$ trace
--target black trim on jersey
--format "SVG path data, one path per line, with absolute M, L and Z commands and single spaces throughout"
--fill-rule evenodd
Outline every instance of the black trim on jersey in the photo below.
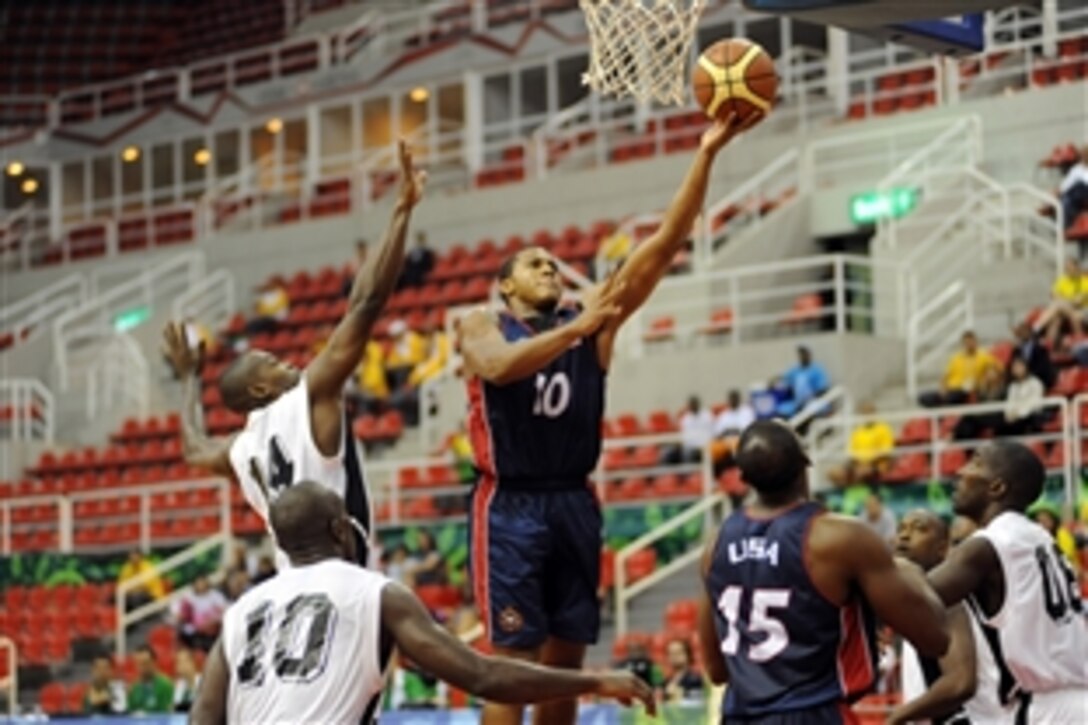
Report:
M 965 600 L 970 615 L 975 617 L 978 624 L 990 649 L 999 672 L 998 697 L 1001 705 L 1009 705 L 1020 693 L 1019 685 L 1008 666 L 1004 657 L 997 630 L 984 622 L 981 613 L 981 608 L 975 598 L 971 597 Z
M 344 439 L 344 463 L 346 475 L 344 500 L 348 512 L 363 528 L 369 538 L 372 534 L 371 525 L 371 512 L 366 483 L 358 457 L 357 444 L 353 436 L 350 420 L 345 412 L 345 419 L 343 423 Z M 357 563 L 365 567 L 368 563 L 369 542 L 356 531 Z
M 394 648 L 394 641 L 383 626 L 379 635 L 378 652 L 379 672 L 385 674 L 391 660 Z M 377 721 L 377 711 L 384 691 L 378 691 L 368 704 L 361 720 L 361 725 L 371 725 Z
M 934 684 L 942 675 L 943 671 L 937 659 L 920 655 L 916 653 L 923 678 L 928 688 L 932 688 Z M 954 712 L 942 717 L 935 717 L 930 720 L 933 725 L 969 725 L 970 721 L 962 708 L 957 708 Z

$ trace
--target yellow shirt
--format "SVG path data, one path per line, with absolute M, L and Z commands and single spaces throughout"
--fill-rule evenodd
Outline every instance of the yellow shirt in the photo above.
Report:
M 401 368 L 416 365 L 423 361 L 425 354 L 425 343 L 423 338 L 416 332 L 409 330 L 402 336 L 392 342 L 386 362 L 388 368 Z
M 1079 306 L 1083 304 L 1088 293 L 1088 275 L 1082 275 L 1078 278 L 1071 277 L 1067 275 L 1063 274 L 1056 279 L 1052 288 L 1052 294 L 1058 298 Z
M 1075 571 L 1079 571 L 1080 567 L 1080 562 L 1078 556 L 1076 541 L 1072 533 L 1063 526 L 1059 526 L 1055 537 L 1055 541 L 1058 548 L 1067 558 Z
M 146 560 L 141 560 L 137 565 L 127 561 L 122 567 L 118 577 L 118 583 L 121 584 L 143 573 L 154 569 L 153 565 Z M 143 587 L 152 598 L 156 600 L 161 599 L 165 594 L 164 586 L 160 578 L 156 575 L 144 581 Z
M 614 262 L 624 259 L 630 252 L 632 245 L 632 240 L 626 233 L 618 232 L 608 238 L 602 243 L 601 254 L 606 260 Z
M 970 392 L 976 389 L 987 371 L 992 367 L 997 367 L 997 360 L 986 350 L 979 348 L 974 355 L 968 355 L 962 350 L 956 352 L 950 359 L 946 368 L 944 379 L 945 386 L 949 389 Z
M 877 421 L 871 423 L 860 425 L 852 432 L 849 443 L 849 453 L 851 458 L 863 462 L 869 462 L 888 455 L 894 447 L 895 437 L 890 425 Z
M 427 359 L 417 365 L 412 371 L 408 380 L 410 385 L 417 386 L 438 376 L 444 369 L 448 361 L 450 346 L 448 336 L 442 332 L 436 332 L 431 339 L 431 352 Z
M 366 346 L 363 360 L 358 368 L 357 375 L 359 386 L 364 394 L 373 398 L 382 399 L 386 398 L 389 394 L 384 365 L 384 354 L 381 344 L 371 339 Z
M 258 297 L 256 303 L 256 313 L 258 317 L 266 318 L 285 319 L 287 315 L 289 304 L 289 300 L 285 290 L 277 287 L 263 292 Z

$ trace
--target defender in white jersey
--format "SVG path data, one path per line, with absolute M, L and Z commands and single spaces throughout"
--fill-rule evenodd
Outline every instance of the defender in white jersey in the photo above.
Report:
M 642 700 L 652 712 L 654 704 L 652 689 L 630 671 L 595 674 L 555 669 L 476 653 L 435 623 L 411 591 L 377 573 L 346 563 L 357 558 L 353 524 L 341 497 L 319 483 L 303 481 L 287 489 L 270 507 L 270 522 L 280 544 L 290 558 L 291 567 L 246 593 L 226 614 L 220 640 L 210 652 L 190 723 L 375 723 L 386 670 L 395 644 L 408 658 L 436 676 L 488 700 L 509 703 L 537 702 L 593 694 L 625 701 Z
M 235 474 L 250 505 L 268 522 L 268 505 L 288 487 L 302 480 L 316 480 L 343 498 L 352 517 L 361 525 L 359 560 L 365 565 L 371 552 L 365 542 L 372 529 L 372 515 L 359 456 L 343 404 L 343 386 L 361 362 L 373 326 L 399 278 L 404 259 L 404 244 L 411 211 L 421 198 L 426 176 L 414 168 L 410 151 L 403 140 L 398 144 L 402 176 L 399 196 L 379 255 L 358 270 L 348 301 L 347 310 L 323 349 L 302 372 L 265 351 L 251 350 L 238 357 L 220 377 L 219 386 L 224 405 L 247 416 L 246 428 L 236 435 L 209 439 L 200 426 L 198 356 L 187 344 L 182 324 L 173 322 L 164 330 L 165 354 L 179 377 L 187 384 L 182 430 L 185 461 L 226 476 Z M 287 560 L 280 551 L 277 562 L 282 565 Z
M 897 725 L 910 722 L 926 722 L 935 725 L 951 725 L 1013 723 L 1014 708 L 1002 705 L 999 692 L 1002 679 L 988 639 L 968 603 L 951 606 L 948 616 L 950 641 L 947 653 L 939 659 L 921 656 L 908 641 L 904 640 L 901 669 L 903 704 L 895 709 L 887 719 L 887 725 Z M 900 522 L 896 542 L 896 552 L 929 571 L 942 562 L 949 551 L 950 533 L 948 524 L 933 512 L 919 509 L 908 513 Z
M 1064 725 L 1088 722 L 1088 621 L 1075 576 L 1050 535 L 1023 513 L 1041 495 L 1046 471 L 1037 457 L 1021 443 L 998 439 L 981 447 L 960 473 L 952 500 L 956 512 L 975 521 L 981 528 L 950 553 L 946 561 L 931 572 L 930 582 L 948 606 L 972 597 L 983 622 L 997 629 L 1001 657 L 1021 694 L 1018 722 Z

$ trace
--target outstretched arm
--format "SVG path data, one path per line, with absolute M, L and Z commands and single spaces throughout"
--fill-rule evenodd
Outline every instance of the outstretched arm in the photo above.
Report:
M 182 380 L 185 387 L 183 408 L 181 412 L 183 457 L 186 463 L 227 477 L 233 473 L 228 453 L 235 436 L 209 437 L 204 430 L 200 406 L 199 352 L 190 349 L 183 322 L 169 322 L 163 332 L 164 344 L 163 353 L 177 376 Z
M 307 367 L 306 378 L 311 400 L 328 399 L 338 403 L 345 383 L 361 361 L 371 330 L 395 287 L 403 266 L 406 234 L 412 210 L 421 198 L 426 178 L 425 172 L 415 170 L 407 143 L 402 138 L 399 142 L 399 154 L 401 169 L 401 183 L 399 195 L 379 252 L 358 270 L 348 300 L 346 314 L 334 330 L 326 346 Z
M 712 561 L 713 553 L 717 545 L 717 535 L 708 542 L 704 552 L 701 565 L 701 595 L 699 600 L 698 623 L 699 644 L 707 675 L 714 684 L 720 685 L 728 682 L 728 670 L 721 647 L 721 641 L 715 623 L 715 614 L 716 604 L 711 599 L 705 585 Z
M 190 725 L 223 725 L 227 722 L 226 714 L 229 679 L 229 670 L 223 653 L 221 640 L 218 640 L 207 658 L 197 694 L 189 719 Z
M 996 552 L 988 540 L 979 536 L 972 536 L 950 551 L 944 562 L 932 570 L 928 576 L 929 583 L 947 606 L 961 602 L 970 595 L 980 593 L 989 573 L 999 569 L 1000 565 Z
M 966 607 L 961 604 L 949 610 L 950 643 L 947 654 L 940 659 L 941 675 L 925 693 L 895 709 L 887 721 L 888 725 L 898 725 L 905 723 L 938 718 L 950 715 L 974 695 L 977 685 L 976 659 L 973 634 Z
M 652 690 L 645 682 L 627 671 L 595 674 L 576 670 L 560 670 L 506 658 L 485 656 L 475 652 L 434 622 L 429 614 L 410 591 L 401 585 L 390 582 L 383 588 L 381 601 L 382 623 L 405 656 L 438 678 L 489 701 L 513 704 L 573 698 L 588 693 L 619 700 L 627 704 L 636 699 L 641 700 L 650 712 L 654 714 L 654 698 Z
M 702 208 L 714 159 L 718 153 L 731 139 L 756 123 L 762 117 L 756 113 L 743 123 L 738 123 L 733 115 L 715 121 L 713 125 L 703 136 L 700 147 L 678 191 L 669 206 L 660 227 L 650 238 L 638 244 L 616 273 L 615 281 L 624 283 L 625 292 L 619 299 L 620 312 L 598 336 L 602 361 L 609 361 L 615 332 L 626 319 L 645 302 L 691 234 L 694 222 Z

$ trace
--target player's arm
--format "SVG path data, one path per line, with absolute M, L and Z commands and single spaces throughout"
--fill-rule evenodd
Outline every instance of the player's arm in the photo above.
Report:
M 402 585 L 390 582 L 383 589 L 381 597 L 382 623 L 405 656 L 436 677 L 462 689 L 492 702 L 512 704 L 574 698 L 588 693 L 615 699 L 627 704 L 636 699 L 641 700 L 652 714 L 655 706 L 652 688 L 629 672 L 590 673 L 576 670 L 560 670 L 506 658 L 478 654 L 434 622 L 430 615 L 410 591 Z
M 945 606 L 928 584 L 921 569 L 911 562 L 901 558 L 893 559 L 887 544 L 869 527 L 858 521 L 836 517 L 826 523 L 833 527 L 834 554 L 849 566 L 858 585 L 879 619 L 908 639 L 923 656 L 942 657 L 950 644 Z
M 189 717 L 189 724 L 194 725 L 224 725 L 227 721 L 226 714 L 229 679 L 229 668 L 219 639 L 207 657 L 197 693 Z
M 968 614 L 964 605 L 960 604 L 948 610 L 950 641 L 947 653 L 940 659 L 941 675 L 926 692 L 917 698 L 898 707 L 892 712 L 887 721 L 888 725 L 899 725 L 903 723 L 940 718 L 951 714 L 974 695 L 977 685 L 976 657 L 974 639 Z
M 412 154 L 402 138 L 398 143 L 401 172 L 400 192 L 378 254 L 358 269 L 347 303 L 347 311 L 330 336 L 328 343 L 307 367 L 306 378 L 311 399 L 332 399 L 338 402 L 345 383 L 357 367 L 363 355 L 372 328 L 395 288 L 403 267 L 406 235 L 412 211 L 421 198 L 427 174 L 413 167 Z
M 699 600 L 698 623 L 699 644 L 706 673 L 713 684 L 722 685 L 728 681 L 728 670 L 720 644 L 720 637 L 715 626 L 715 604 L 710 598 L 705 583 L 717 541 L 716 535 L 708 543 L 704 551 L 701 566 L 701 595 Z
M 182 454 L 186 463 L 225 476 L 230 476 L 232 471 L 229 455 L 229 451 L 235 436 L 213 437 L 207 435 L 204 429 L 200 407 L 200 381 L 199 376 L 200 352 L 192 350 L 188 343 L 183 323 L 169 322 L 165 327 L 163 335 L 164 340 L 163 353 L 171 367 L 184 384 L 184 401 L 181 413 Z
M 943 563 L 934 568 L 928 575 L 929 583 L 946 605 L 950 606 L 960 602 L 983 587 L 989 573 L 995 571 L 1000 565 L 996 552 L 989 540 L 980 536 L 972 536 L 951 550 Z
M 460 345 L 467 372 L 494 384 L 503 385 L 528 377 L 547 366 L 580 339 L 594 333 L 620 310 L 615 302 L 625 288 L 622 282 L 609 285 L 608 289 L 588 300 L 579 315 L 570 322 L 543 333 L 513 342 L 507 341 L 500 331 L 493 316 L 481 309 L 468 314 L 459 322 Z
M 690 236 L 694 222 L 702 208 L 714 159 L 719 151 L 733 138 L 759 120 L 761 114 L 752 114 L 747 122 L 737 122 L 734 115 L 715 121 L 712 127 L 703 135 L 699 149 L 679 189 L 665 213 L 662 223 L 653 235 L 637 245 L 606 286 L 619 282 L 624 283 L 624 293 L 618 297 L 620 312 L 605 328 L 599 338 L 599 350 L 602 363 L 607 367 L 615 334 L 621 324 L 644 303 L 671 265 L 673 260 Z

